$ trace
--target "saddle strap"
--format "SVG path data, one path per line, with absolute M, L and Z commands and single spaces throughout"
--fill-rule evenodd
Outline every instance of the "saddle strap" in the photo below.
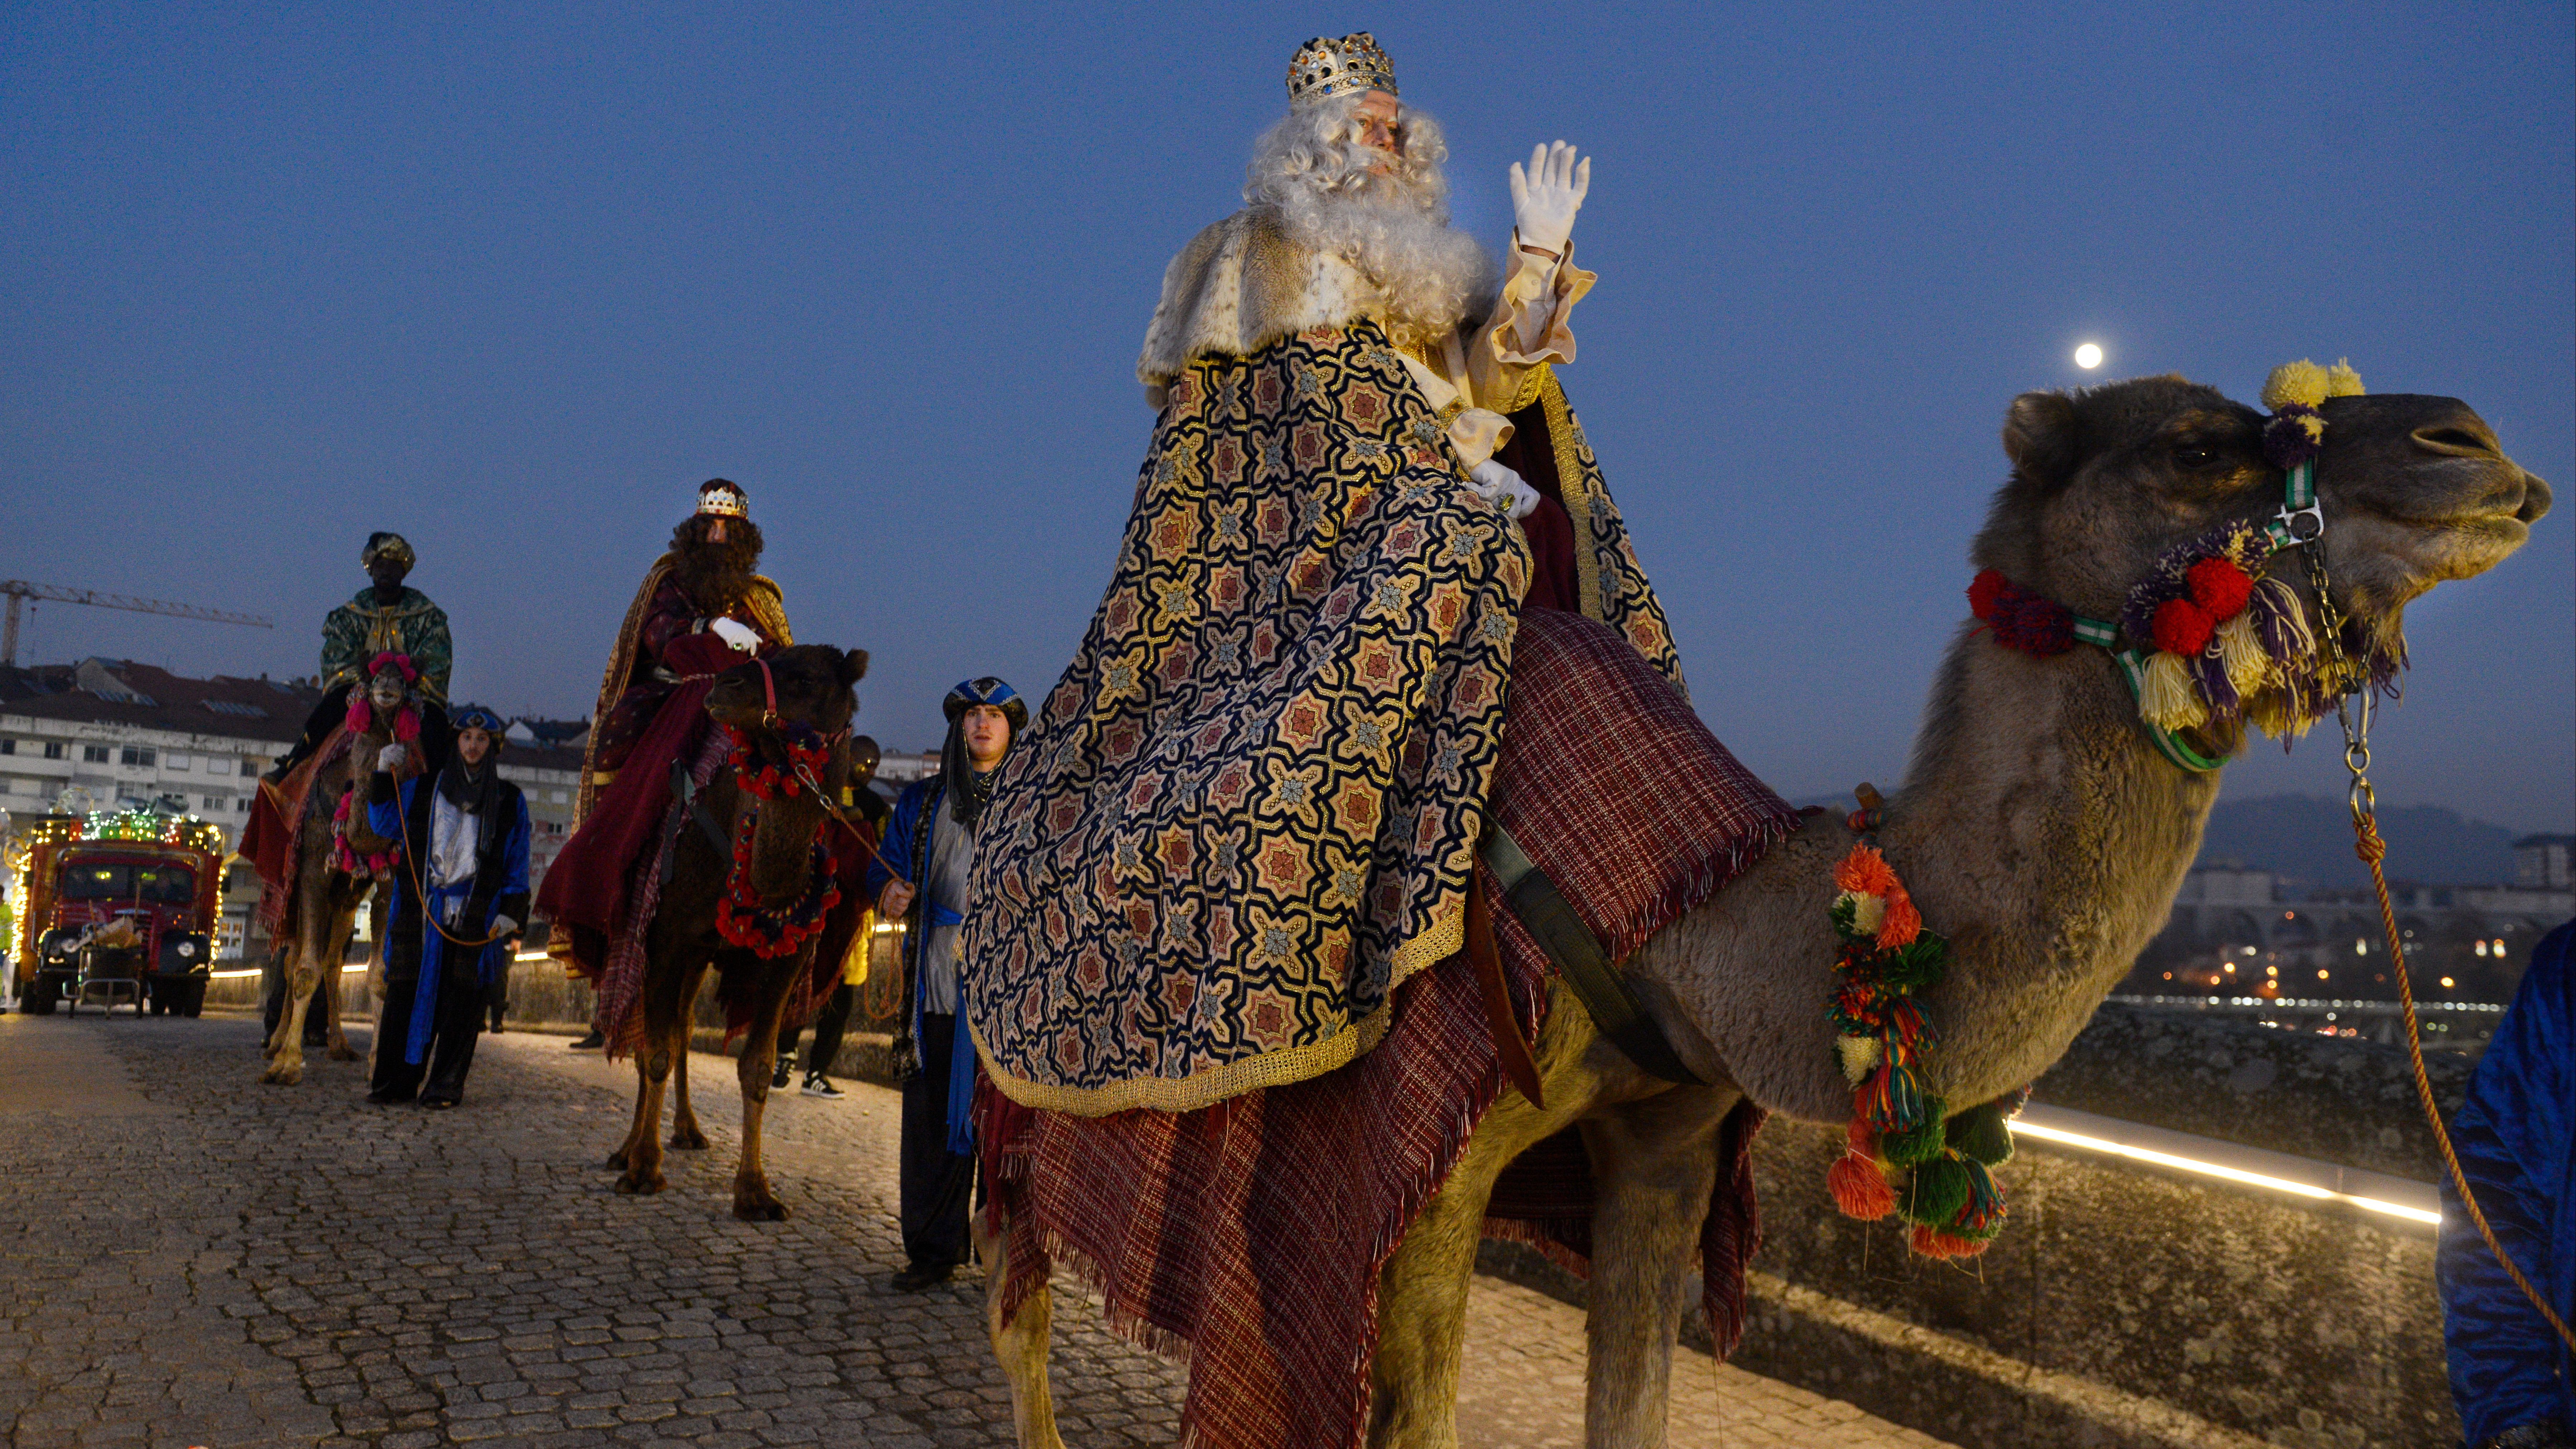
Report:
M 1490 1033 L 1507 1078 L 1536 1109 L 1545 1110 L 1540 1081 L 1529 1043 L 1522 1037 L 1504 977 L 1481 878 L 1470 876 L 1464 925 L 1464 949 L 1477 978 Z
M 697 786 L 685 761 L 675 760 L 671 767 L 671 789 L 676 802 L 696 823 L 721 859 L 731 860 L 732 844 L 725 830 L 705 807 L 702 789 Z M 674 813 L 665 829 L 660 853 L 659 874 L 662 885 L 667 886 L 672 874 L 679 827 L 679 814 Z
M 1583 919 L 1544 870 L 1529 857 L 1498 821 L 1490 821 L 1479 854 L 1501 887 L 1506 906 L 1536 940 L 1605 1036 L 1652 1076 L 1678 1084 L 1706 1085 L 1685 1065 L 1659 1026 L 1646 1012 Z

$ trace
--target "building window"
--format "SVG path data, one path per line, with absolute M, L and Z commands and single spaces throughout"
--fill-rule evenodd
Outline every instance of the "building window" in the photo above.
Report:
M 246 778 L 255 777 L 257 773 L 254 762 L 248 759 L 240 761 L 239 770 L 239 775 Z
M 223 810 L 227 802 L 227 797 L 219 795 L 206 795 L 201 797 L 203 808 L 210 812 Z
M 43 751 L 44 758 L 51 760 L 57 760 L 66 758 L 66 745 L 61 742 L 46 742 Z
M 153 767 L 156 763 L 157 751 L 151 747 L 124 746 L 120 752 L 120 763 L 125 766 L 134 767 Z
M 243 796 L 236 799 L 234 808 L 236 813 L 248 813 L 251 807 L 251 797 Z
M 12 756 L 16 754 L 17 740 L 10 738 L 0 738 L 0 756 Z
M 173 752 L 163 756 L 163 764 L 166 769 L 178 772 L 190 771 L 193 767 L 193 757 L 186 754 Z
M 108 763 L 111 757 L 108 748 L 102 745 L 83 745 L 83 762 L 103 764 Z

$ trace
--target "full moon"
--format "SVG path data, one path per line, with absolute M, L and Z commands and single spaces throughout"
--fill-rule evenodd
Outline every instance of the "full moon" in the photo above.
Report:
M 2078 346 L 2073 353 L 2073 360 L 2079 368 L 2090 370 L 2100 366 L 2105 355 L 2099 345 L 2088 342 Z

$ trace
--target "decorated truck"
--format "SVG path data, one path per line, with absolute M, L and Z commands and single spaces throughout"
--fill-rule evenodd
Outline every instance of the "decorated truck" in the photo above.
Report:
M 221 900 L 224 846 L 217 827 L 195 817 L 140 810 L 15 819 L 6 858 L 12 887 L 9 962 L 21 1010 L 42 1016 L 83 997 L 94 982 L 110 996 L 148 1004 L 155 1014 L 199 1015 L 206 991 Z

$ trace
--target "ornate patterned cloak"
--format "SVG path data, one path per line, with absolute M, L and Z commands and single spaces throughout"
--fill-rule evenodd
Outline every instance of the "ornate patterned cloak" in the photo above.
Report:
M 1334 1070 L 1381 1039 L 1396 986 L 1460 948 L 1465 891 L 1499 743 L 1518 612 L 1532 569 L 1520 528 L 1460 484 L 1458 458 L 1382 327 L 1367 315 L 1274 336 L 1247 327 L 1248 351 L 1198 354 L 1169 382 L 1109 588 L 1076 656 L 1006 765 L 979 842 L 966 929 L 965 1009 L 987 1072 L 1014 1102 L 1087 1116 L 1140 1107 L 1179 1112 Z M 1611 623 L 1670 679 L 1679 675 L 1665 624 L 1589 449 L 1551 376 L 1525 415 L 1554 466 L 1554 492 L 1572 519 L 1583 612 Z

